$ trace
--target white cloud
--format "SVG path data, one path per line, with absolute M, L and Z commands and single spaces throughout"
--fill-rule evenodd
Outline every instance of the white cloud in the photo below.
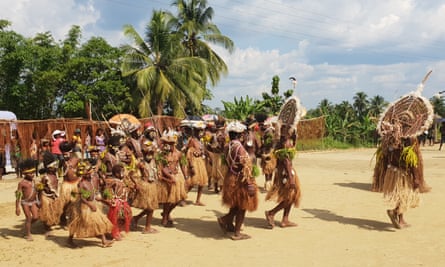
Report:
M 429 97 L 445 89 L 445 63 L 443 49 L 445 38 L 445 4 L 432 0 L 397 0 L 385 1 L 345 0 L 331 1 L 251 0 L 241 1 L 215 0 L 209 3 L 215 10 L 214 21 L 222 32 L 234 40 L 237 48 L 232 56 L 220 48 L 214 48 L 225 60 L 229 68 L 229 73 L 213 91 L 215 99 L 209 102 L 215 107 L 222 107 L 221 100 L 232 101 L 234 97 L 248 96 L 259 99 L 262 92 L 270 92 L 271 80 L 274 75 L 281 77 L 280 88 L 281 92 L 292 88 L 292 83 L 287 79 L 291 76 L 296 77 L 298 81 L 296 93 L 308 108 L 314 108 L 324 97 L 336 104 L 344 100 L 351 101 L 354 94 L 362 90 L 370 97 L 378 94 L 391 101 L 415 89 L 427 71 L 432 69 L 433 73 L 426 85 L 424 95 Z M 150 18 L 152 9 L 167 8 L 162 1 L 135 0 L 130 2 L 81 0 L 2 0 L 0 4 L 0 18 L 13 21 L 13 30 L 29 38 L 40 32 L 50 31 L 57 40 L 64 38 L 73 24 L 81 26 L 84 40 L 92 36 L 103 36 L 111 45 L 119 45 L 127 41 L 122 34 L 122 26 L 126 23 L 132 24 L 143 36 L 145 26 Z M 103 26 L 104 21 L 117 21 L 126 22 L 112 27 Z M 139 16 L 133 15 L 144 6 L 148 10 Z M 108 6 L 108 12 L 104 12 L 99 4 Z M 126 17 L 122 14 L 134 14 Z
M 64 39 L 72 25 L 77 25 L 82 28 L 88 25 L 96 23 L 100 17 L 100 12 L 95 9 L 92 0 L 81 2 L 73 0 L 59 0 L 55 1 L 49 0 L 7 0 L 0 2 L 0 18 L 12 21 L 12 29 L 17 32 L 27 37 L 32 37 L 37 33 L 50 31 L 56 40 Z

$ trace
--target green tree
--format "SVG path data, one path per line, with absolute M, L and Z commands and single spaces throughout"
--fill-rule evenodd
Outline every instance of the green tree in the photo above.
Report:
M 163 114 L 164 107 L 167 101 L 169 103 L 174 115 L 178 117 L 183 117 L 185 112 L 183 107 L 187 101 L 193 108 L 198 109 L 205 94 L 203 85 L 207 76 L 208 65 L 207 61 L 197 57 L 184 56 L 181 50 L 177 48 L 180 43 L 178 34 L 172 34 L 175 21 L 170 13 L 162 11 L 153 11 L 152 18 L 146 28 L 146 41 L 141 37 L 130 24 L 124 27 L 124 32 L 126 36 L 132 39 L 134 46 L 128 45 L 123 46 L 124 54 L 124 59 L 121 67 L 122 73 L 125 77 L 132 77 L 136 80 L 137 89 L 140 93 L 137 100 L 139 104 L 139 115 L 143 117 L 151 116 L 153 107 L 157 115 Z
M 191 57 L 198 57 L 207 61 L 206 67 L 208 68 L 206 72 L 208 76 L 205 76 L 201 85 L 205 93 L 202 100 L 212 98 L 210 90 L 206 87 L 208 83 L 212 86 L 216 86 L 222 75 L 227 75 L 228 71 L 227 65 L 224 61 L 212 48 L 209 44 L 214 44 L 224 48 L 231 53 L 234 51 L 234 43 L 230 38 L 222 34 L 217 26 L 212 21 L 214 13 L 213 8 L 208 6 L 206 0 L 176 0 L 171 4 L 177 8 L 175 32 L 178 34 L 184 49 L 185 55 Z M 201 104 L 198 110 L 187 110 L 193 113 L 201 113 Z M 188 102 L 185 106 L 190 107 Z
M 0 28 L 0 106 L 2 109 L 9 110 L 17 114 L 16 112 L 20 111 L 20 107 L 17 107 L 17 98 L 22 90 L 20 85 L 21 81 L 21 75 L 25 65 L 26 54 L 27 39 L 13 31 L 9 31 L 7 28 L 11 25 L 9 21 L 1 20 L 0 23 L 1 27 Z
M 29 41 L 26 50 L 26 59 L 25 68 L 22 74 L 23 86 L 23 90 L 20 94 L 19 104 L 23 110 L 22 117 L 29 119 L 44 119 L 54 115 L 54 107 L 63 75 L 60 71 L 60 64 L 61 50 L 49 31 L 44 33 L 39 33 Z
M 120 60 L 122 53 L 120 49 L 112 47 L 102 37 L 93 37 L 75 50 L 66 64 L 64 64 L 65 86 L 66 91 L 63 96 L 60 106 L 61 111 L 65 116 L 72 117 L 87 117 L 88 105 L 92 103 L 92 116 L 94 119 L 101 120 L 117 113 L 136 113 L 137 111 L 132 109 L 132 101 L 129 89 L 121 78 L 120 65 Z
M 244 100 L 242 96 L 239 101 L 235 96 L 234 99 L 234 103 L 230 102 L 222 101 L 224 107 L 224 111 L 222 112 L 223 116 L 230 119 L 234 119 L 242 121 L 245 121 L 248 116 L 254 114 L 264 111 L 264 102 L 256 102 L 247 95 Z
M 318 105 L 315 109 L 308 110 L 306 117 L 309 118 L 319 117 L 322 116 L 326 116 L 332 113 L 333 108 L 334 108 L 331 102 L 327 99 L 322 99 Z
M 440 93 L 438 96 L 430 98 L 430 101 L 433 107 L 434 111 L 434 113 L 442 117 L 445 117 L 445 105 L 444 98 L 440 96 Z
M 384 110 L 388 104 L 388 102 L 384 100 L 383 96 L 377 95 L 373 97 L 372 97 L 369 102 L 369 109 L 368 113 L 371 117 L 378 118 L 380 115 Z
M 278 114 L 285 100 L 293 94 L 293 90 L 288 90 L 284 92 L 283 96 L 279 95 L 279 84 L 280 80 L 279 76 L 276 75 L 272 77 L 271 88 L 271 94 L 265 93 L 267 92 L 262 93 L 262 94 L 265 110 L 267 113 L 275 115 Z
M 368 101 L 366 93 L 362 92 L 357 92 L 353 99 L 354 100 L 353 105 L 357 118 L 361 121 L 362 121 L 364 116 L 367 115 L 368 111 L 368 107 L 369 101 Z

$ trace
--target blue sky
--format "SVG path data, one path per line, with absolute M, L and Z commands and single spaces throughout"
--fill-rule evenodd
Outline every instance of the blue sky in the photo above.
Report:
M 388 1 L 346 0 L 326 0 L 322 1 L 298 0 L 207 0 L 215 12 L 213 21 L 223 33 L 234 41 L 236 49 L 232 55 L 218 47 L 214 47 L 227 63 L 229 72 L 212 91 L 215 99 L 205 103 L 213 107 L 223 107 L 221 101 L 232 101 L 247 96 L 261 100 L 261 92 L 269 92 L 273 75 L 279 75 L 281 92 L 294 87 L 288 77 L 293 76 L 298 80 L 294 93 L 308 109 L 315 108 L 325 97 L 335 105 L 345 100 L 352 103 L 354 94 L 364 92 L 370 97 L 380 95 L 390 102 L 415 89 L 429 69 L 433 71 L 422 94 L 428 98 L 445 88 L 445 2 L 428 0 L 392 0 Z M 12 29 L 25 36 L 31 37 L 40 32 L 50 31 L 57 40 L 63 39 L 72 25 L 81 25 L 84 41 L 93 36 L 102 36 L 111 44 L 117 46 L 129 41 L 122 36 L 122 25 L 131 24 L 143 35 L 145 25 L 149 22 L 153 9 L 162 9 L 175 12 L 170 0 L 2 0 L 0 4 L 0 18 L 13 22 Z

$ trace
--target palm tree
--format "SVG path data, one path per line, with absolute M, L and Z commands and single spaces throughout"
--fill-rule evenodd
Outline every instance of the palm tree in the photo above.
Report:
M 353 106 L 356 112 L 356 114 L 359 120 L 362 120 L 364 115 L 366 115 L 369 102 L 367 99 L 367 95 L 363 92 L 357 92 L 355 96 L 353 97 L 354 101 Z
M 147 26 L 145 40 L 139 35 L 131 25 L 124 26 L 124 32 L 126 36 L 132 39 L 134 46 L 128 45 L 122 46 L 125 53 L 123 62 L 121 67 L 123 76 L 129 76 L 136 79 L 136 83 L 140 93 L 139 106 L 139 116 L 146 117 L 152 115 L 152 107 L 154 107 L 157 115 L 162 115 L 165 104 L 168 103 L 173 112 L 173 116 L 182 117 L 186 114 L 183 107 L 186 100 L 193 108 L 198 108 L 201 104 L 205 91 L 203 84 L 205 77 L 207 77 L 208 63 L 203 58 L 184 56 L 181 50 L 176 48 L 180 45 L 180 40 L 176 34 L 172 34 L 176 22 L 170 13 L 163 11 L 153 11 L 152 19 Z
M 434 113 L 442 117 L 445 117 L 445 104 L 444 100 L 441 96 L 440 93 L 438 96 L 430 98 L 430 101 L 434 109 Z
M 378 95 L 377 95 L 370 99 L 369 106 L 369 112 L 368 110 L 370 116 L 375 118 L 379 116 L 384 110 L 384 108 L 388 105 L 388 101 L 387 103 L 382 96 Z
M 332 104 L 327 98 L 321 100 L 318 106 L 318 109 L 320 113 L 320 115 L 327 115 L 331 112 L 333 108 Z
M 207 6 L 207 0 L 174 0 L 172 5 L 178 8 L 176 31 L 182 36 L 181 44 L 185 47 L 185 51 L 188 56 L 195 56 L 203 58 L 209 61 L 208 68 L 209 68 L 206 83 L 208 79 L 214 87 L 219 80 L 221 74 L 227 74 L 228 70 L 224 60 L 210 47 L 209 42 L 223 47 L 232 53 L 234 49 L 234 43 L 230 38 L 222 34 L 216 25 L 211 21 L 214 13 L 213 9 Z

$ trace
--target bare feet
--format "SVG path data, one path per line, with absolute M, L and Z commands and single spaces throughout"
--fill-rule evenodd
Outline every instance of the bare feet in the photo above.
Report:
M 230 238 L 235 241 L 249 239 L 252 237 L 246 234 L 241 234 L 241 233 L 239 234 L 235 234 Z
M 271 214 L 267 211 L 265 211 L 265 215 L 267 223 L 268 223 L 268 227 L 271 229 L 274 228 L 275 224 L 274 221 L 274 217 L 273 215 L 269 215 Z
M 195 202 L 194 205 L 199 206 L 205 206 L 205 204 L 199 201 L 197 202 Z
M 387 210 L 387 213 L 394 227 L 398 229 L 401 229 L 401 226 L 399 222 L 398 216 L 394 210 Z
M 45 238 L 48 238 L 53 236 L 53 231 L 49 230 L 51 231 L 47 231 L 44 235 Z
M 33 239 L 32 235 L 25 235 L 24 237 L 26 241 L 33 241 Z
M 400 223 L 401 228 L 407 228 L 411 227 L 411 224 L 409 224 L 405 222 L 404 223 Z
M 111 247 L 113 243 L 113 241 L 106 241 L 102 243 L 102 247 L 104 248 Z
M 152 234 L 159 233 L 159 231 L 153 228 L 147 228 L 149 229 L 145 229 L 140 233 L 145 234 Z
M 399 223 L 402 229 L 403 228 L 407 228 L 411 226 L 411 225 L 406 222 L 403 217 L 403 215 L 399 215 Z
M 280 226 L 283 228 L 288 227 L 294 227 L 298 226 L 298 224 L 288 221 L 286 222 L 281 222 Z

